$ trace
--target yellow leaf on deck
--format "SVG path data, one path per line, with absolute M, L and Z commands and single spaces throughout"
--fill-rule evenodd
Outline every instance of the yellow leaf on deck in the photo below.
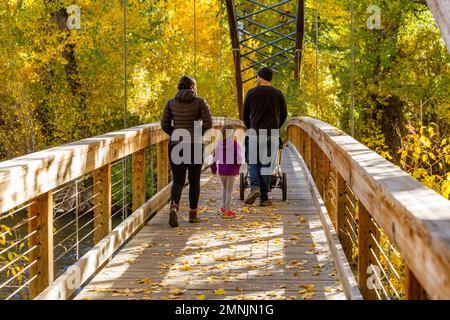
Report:
M 315 289 L 315 285 L 313 284 L 307 284 L 305 285 L 301 285 L 301 287 L 306 289 L 308 291 L 314 290 Z
M 196 294 L 196 299 L 199 300 L 205 300 L 206 296 L 203 294 L 198 294 L 197 296 Z
M 226 293 L 225 289 L 221 288 L 214 290 L 214 293 L 217 295 L 224 295 Z
M 137 282 L 139 284 L 146 284 L 148 285 L 152 283 L 151 279 L 147 277 L 146 278 L 138 279 Z
M 285 264 L 283 259 L 278 259 L 277 261 L 276 259 L 276 264 L 279 265 L 284 265 Z
M 181 295 L 187 290 L 183 290 L 178 288 L 173 288 L 169 290 L 169 294 L 172 295 L 176 295 L 174 296 Z

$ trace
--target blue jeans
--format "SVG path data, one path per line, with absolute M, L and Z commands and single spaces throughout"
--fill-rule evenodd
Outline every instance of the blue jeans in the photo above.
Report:
M 251 151 L 256 152 L 258 160 L 257 159 L 257 164 L 249 164 L 249 143 L 249 139 L 247 136 L 245 141 L 246 151 L 246 161 L 249 165 L 250 177 L 250 186 L 252 190 L 256 188 L 260 188 L 261 195 L 259 200 L 268 200 L 268 193 L 270 189 L 271 182 L 272 176 L 272 166 L 275 162 L 275 158 L 276 154 L 270 149 L 272 144 L 270 139 L 267 140 L 267 148 L 260 150 L 259 142 L 259 138 L 257 138 L 256 145 L 257 145 L 256 150 Z M 269 156 L 271 157 L 271 161 L 268 163 L 263 165 L 260 161 L 260 152 L 269 152 Z M 265 175 L 261 173 L 264 171 Z
M 260 195 L 260 200 L 264 200 L 262 201 L 268 200 L 268 193 L 270 188 L 271 176 L 272 175 L 261 175 L 261 168 L 266 167 L 270 167 L 270 164 L 262 166 L 261 164 L 251 164 L 249 165 L 250 175 L 250 185 L 252 190 L 256 188 L 260 188 L 261 196 Z

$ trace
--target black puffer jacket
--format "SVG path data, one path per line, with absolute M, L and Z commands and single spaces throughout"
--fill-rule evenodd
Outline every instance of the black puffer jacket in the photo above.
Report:
M 212 118 L 209 106 L 204 99 L 196 95 L 195 91 L 188 89 L 182 89 L 176 94 L 175 98 L 169 100 L 164 109 L 161 120 L 161 128 L 169 135 L 171 135 L 175 129 L 186 129 L 191 133 L 191 137 L 193 138 L 194 130 L 194 122 L 197 121 L 202 120 L 202 133 L 211 128 L 212 128 Z

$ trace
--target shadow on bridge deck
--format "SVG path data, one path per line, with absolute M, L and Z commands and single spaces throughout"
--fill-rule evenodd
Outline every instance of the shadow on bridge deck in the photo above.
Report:
M 287 147 L 283 157 L 283 169 L 288 175 L 288 202 L 281 202 L 281 190 L 273 190 L 274 207 L 262 208 L 255 206 L 245 206 L 235 199 L 235 207 L 239 217 L 234 220 L 223 220 L 217 212 L 220 205 L 221 188 L 219 180 L 208 172 L 204 174 L 200 204 L 202 223 L 197 225 L 187 224 L 187 191 L 184 192 L 180 227 L 175 229 L 168 226 L 168 206 L 161 210 L 94 278 L 78 295 L 75 299 L 346 299 L 329 248 L 305 175 L 296 159 Z M 234 197 L 238 200 L 238 189 Z

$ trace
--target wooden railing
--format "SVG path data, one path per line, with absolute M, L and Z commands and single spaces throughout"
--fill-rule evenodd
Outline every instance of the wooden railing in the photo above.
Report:
M 345 254 L 352 265 L 359 284 L 360 291 L 365 299 L 450 299 L 450 202 L 441 196 L 412 178 L 399 168 L 333 126 L 311 118 L 294 118 L 289 121 L 287 131 L 288 139 L 297 149 L 305 161 L 321 195 L 331 218 Z
M 170 179 L 168 155 L 168 137 L 161 129 L 159 123 L 153 123 L 83 140 L 0 163 L 0 299 L 31 299 L 37 297 L 41 299 L 68 299 L 87 280 L 158 210 L 168 201 L 170 193 Z M 219 129 L 226 123 L 243 127 L 240 121 L 221 118 L 214 118 L 214 129 Z M 210 152 L 217 130 L 213 130 L 205 140 L 205 152 Z

